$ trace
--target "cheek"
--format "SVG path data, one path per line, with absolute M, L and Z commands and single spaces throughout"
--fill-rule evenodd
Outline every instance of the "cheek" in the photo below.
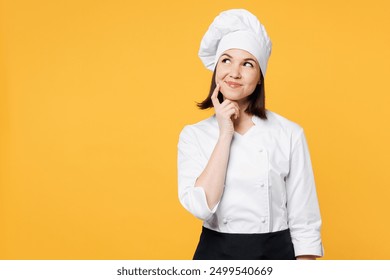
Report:
M 216 73 L 215 78 L 215 82 L 221 84 L 221 86 L 224 79 L 224 76 L 222 75 L 217 75 Z
M 256 88 L 257 85 L 259 80 L 255 74 L 254 76 L 250 77 L 248 77 L 246 85 L 246 89 L 248 93 L 253 93 Z
M 217 71 L 215 77 L 215 79 L 220 79 L 221 77 L 221 75 L 219 71 Z
M 260 79 L 259 75 L 255 74 L 251 74 L 253 75 L 248 76 L 248 81 L 252 88 L 253 85 L 254 89 L 257 85 Z
M 216 72 L 215 78 L 221 80 L 219 79 L 223 79 L 228 73 L 228 70 L 226 66 L 223 64 L 219 64 L 217 69 Z

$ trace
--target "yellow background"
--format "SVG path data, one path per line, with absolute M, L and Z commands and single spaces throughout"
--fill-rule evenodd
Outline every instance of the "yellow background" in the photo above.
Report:
M 177 199 L 177 168 L 176 163 L 178 135 L 185 124 L 197 122 L 214 112 L 196 110 L 195 101 L 202 101 L 208 91 L 211 73 L 203 67 L 197 55 L 200 40 L 214 17 L 223 10 L 234 8 L 246 8 L 259 17 L 274 43 L 266 78 L 266 95 L 268 108 L 304 126 L 310 148 L 323 220 L 323 240 L 326 259 L 390 259 L 390 188 L 389 179 L 390 137 L 389 126 L 390 4 L 387 0 L 357 1 L 317 1 L 307 0 L 287 1 L 207 1 L 160 1 L 0 0 L 0 259 L 191 259 L 199 237 L 201 222 L 183 209 Z

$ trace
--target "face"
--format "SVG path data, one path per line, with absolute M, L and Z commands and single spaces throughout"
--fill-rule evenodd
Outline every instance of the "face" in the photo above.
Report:
M 248 96 L 252 94 L 260 80 L 261 74 L 259 65 L 255 57 L 248 52 L 240 49 L 229 49 L 221 55 L 218 61 L 215 78 L 217 83 L 221 85 L 220 91 L 223 95 L 225 99 L 227 99 L 241 102 L 246 100 Z

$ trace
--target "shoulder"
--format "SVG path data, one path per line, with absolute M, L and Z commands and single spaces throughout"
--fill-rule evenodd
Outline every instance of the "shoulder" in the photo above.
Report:
M 180 134 L 180 138 L 193 137 L 200 134 L 205 133 L 207 133 L 214 130 L 215 128 L 218 129 L 218 125 L 216 120 L 215 115 L 213 115 L 209 117 L 196 123 L 192 124 L 185 125 Z
M 214 114 L 212 116 L 193 124 L 189 124 L 183 127 L 185 128 L 182 129 L 182 133 L 194 133 L 202 131 L 208 131 L 213 128 L 218 128 L 218 125 Z
M 254 119 L 260 130 L 268 132 L 270 136 L 271 134 L 278 141 L 283 141 L 287 145 L 294 145 L 300 138 L 304 137 L 303 129 L 300 125 L 281 115 L 268 110 L 266 111 L 267 119 L 263 120 L 257 117 Z
M 300 125 L 281 115 L 271 111 L 267 110 L 267 120 L 264 120 L 265 126 L 269 127 L 271 129 L 283 130 L 289 134 L 297 134 L 302 133 L 303 129 Z
M 279 131 L 283 133 L 280 134 L 287 138 L 291 149 L 293 149 L 301 144 L 299 143 L 306 143 L 306 139 L 303 127 L 296 123 L 280 115 L 270 111 L 268 112 L 267 110 L 267 115 L 268 119 L 270 122 L 271 126 L 280 127 Z M 276 134 L 280 135 L 279 133 Z

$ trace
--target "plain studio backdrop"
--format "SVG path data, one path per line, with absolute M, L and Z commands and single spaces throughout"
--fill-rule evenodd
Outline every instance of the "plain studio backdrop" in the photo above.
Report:
M 390 41 L 390 2 L 384 0 L 360 1 L 312 1 L 308 0 L 286 1 L 232 1 L 139 1 L 111 0 L 102 1 L 0 0 L 0 259 L 190 259 L 198 241 L 202 223 L 180 206 L 177 195 L 177 144 L 179 134 L 184 125 L 194 123 L 213 114 L 213 110 L 199 111 L 194 102 L 203 100 L 208 92 L 212 73 L 204 68 L 197 55 L 201 38 L 216 15 L 222 11 L 233 8 L 245 8 L 255 14 L 265 26 L 273 43 L 273 47 L 265 82 L 267 107 L 304 127 L 310 149 L 323 221 L 322 233 L 326 259 L 390 259 L 389 195 L 390 121 L 389 51 Z

